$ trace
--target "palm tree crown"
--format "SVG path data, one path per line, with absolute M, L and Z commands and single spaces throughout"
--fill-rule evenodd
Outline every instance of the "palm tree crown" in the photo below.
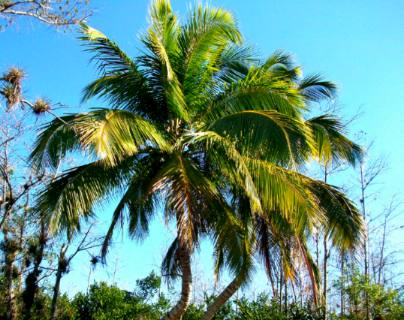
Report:
M 328 227 L 335 242 L 348 247 L 354 245 L 360 237 L 360 219 L 355 207 L 337 190 L 299 173 L 297 168 L 313 158 L 335 157 L 354 163 L 360 155 L 360 148 L 342 135 L 339 121 L 332 114 L 305 120 L 311 102 L 333 97 L 335 86 L 316 75 L 302 78 L 300 68 L 296 67 L 287 54 L 276 52 L 263 62 L 257 59 L 250 48 L 245 47 L 233 16 L 226 10 L 197 5 L 191 12 L 186 23 L 180 24 L 168 0 L 154 0 L 150 10 L 150 27 L 142 38 L 144 51 L 135 58 L 129 57 L 112 41 L 102 33 L 86 25 L 81 26 L 81 38 L 97 67 L 101 76 L 84 89 L 83 100 L 99 96 L 109 103 L 109 108 L 64 116 L 49 123 L 40 134 L 31 156 L 32 165 L 39 170 L 55 166 L 70 151 L 85 150 L 92 161 L 67 171 L 47 187 L 38 198 L 37 209 L 49 216 L 53 228 L 77 228 L 81 218 L 91 214 L 95 205 L 120 192 L 120 200 L 114 212 L 103 250 L 105 256 L 116 224 L 127 216 L 130 233 L 140 239 L 147 235 L 149 222 L 156 213 L 156 204 L 164 203 L 164 216 L 177 222 L 177 237 L 171 249 L 177 263 L 168 258 L 166 266 L 179 268 L 183 274 L 182 298 L 166 319 L 178 319 L 189 301 L 189 284 L 184 273 L 190 273 L 189 257 L 202 235 L 210 235 L 218 242 L 222 235 L 218 226 L 246 226 L 233 204 L 236 199 L 243 199 L 251 220 L 273 224 L 273 212 L 278 213 L 293 230 L 303 230 L 319 221 L 328 221 Z M 341 208 L 345 210 L 329 212 L 332 205 Z

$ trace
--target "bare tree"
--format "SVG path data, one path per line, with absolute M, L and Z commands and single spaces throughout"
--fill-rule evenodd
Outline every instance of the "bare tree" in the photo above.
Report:
M 81 236 L 81 239 L 79 239 L 79 235 L 74 236 L 78 240 L 78 244 L 74 247 L 73 238 L 68 236 L 61 246 L 59 252 L 58 256 L 56 272 L 51 305 L 51 314 L 50 319 L 53 320 L 57 319 L 57 304 L 60 292 L 60 284 L 63 276 L 68 273 L 72 261 L 79 253 L 83 252 L 87 252 L 90 250 L 101 246 L 103 241 L 104 237 L 92 237 L 91 234 L 94 224 L 93 222 Z M 72 250 L 70 254 L 67 252 L 70 248 Z
M 78 0 L 74 1 L 64 0 L 28 0 L 24 1 L 12 0 L 0 0 L 0 19 L 3 20 L 3 27 L 10 25 L 19 17 L 28 17 L 42 22 L 47 24 L 61 27 L 76 24 L 86 19 L 90 15 L 90 11 L 87 10 L 89 0 Z

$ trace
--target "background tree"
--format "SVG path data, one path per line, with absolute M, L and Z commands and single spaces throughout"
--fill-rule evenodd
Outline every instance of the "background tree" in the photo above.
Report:
M 60 27 L 64 27 L 75 24 L 85 20 L 91 13 L 88 9 L 89 0 L 77 0 L 73 1 L 65 0 L 30 0 L 24 1 L 4 0 L 0 0 L 0 18 L 2 21 L 2 28 L 9 26 L 18 18 L 25 17 L 31 18 L 47 24 Z

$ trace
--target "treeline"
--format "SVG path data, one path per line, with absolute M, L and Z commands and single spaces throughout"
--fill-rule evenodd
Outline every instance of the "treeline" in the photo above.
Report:
M 292 299 L 286 303 L 274 299 L 272 295 L 265 293 L 259 294 L 255 297 L 244 296 L 236 298 L 226 303 L 215 316 L 214 320 L 321 320 L 325 318 L 334 320 L 341 319 L 360 320 L 366 318 L 366 307 L 362 298 L 366 293 L 369 297 L 371 309 L 370 315 L 372 319 L 399 320 L 404 318 L 404 303 L 400 297 L 398 291 L 386 289 L 379 285 L 371 283 L 358 273 L 354 273 L 349 283 L 344 282 L 344 289 L 349 300 L 347 311 L 344 315 L 334 312 L 326 312 L 320 307 L 314 307 L 312 303 L 299 301 Z M 57 319 L 64 320 L 116 320 L 133 319 L 156 320 L 165 315 L 172 306 L 168 295 L 163 293 L 161 278 L 153 272 L 145 278 L 137 281 L 134 291 L 126 291 L 103 282 L 91 285 L 87 293 L 81 292 L 70 298 L 65 294 L 59 297 Z M 41 290 L 35 300 L 31 320 L 44 320 L 51 319 L 51 304 L 52 297 Z M 184 315 L 182 320 L 197 320 L 202 319 L 208 305 L 214 300 L 214 296 L 205 293 L 202 301 L 192 303 Z M 0 303 L 0 314 L 5 314 L 5 305 Z M 341 283 L 334 283 L 340 289 Z M 3 280 L 0 285 L 4 284 Z

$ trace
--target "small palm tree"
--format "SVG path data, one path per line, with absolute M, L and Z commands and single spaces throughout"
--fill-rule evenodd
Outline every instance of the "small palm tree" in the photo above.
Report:
M 81 26 L 81 39 L 91 53 L 101 76 L 85 88 L 83 101 L 94 97 L 104 98 L 109 104 L 109 109 L 96 109 L 86 113 L 68 115 L 53 121 L 41 132 L 31 156 L 32 165 L 39 170 L 55 166 L 69 151 L 84 150 L 92 161 L 67 171 L 49 185 L 39 196 L 36 209 L 49 216 L 51 228 L 78 228 L 81 220 L 92 214 L 95 206 L 120 192 L 120 200 L 113 214 L 102 252 L 104 257 L 116 226 L 127 216 L 130 234 L 137 239 L 147 236 L 149 223 L 155 214 L 158 202 L 164 204 L 164 216 L 176 222 L 177 236 L 164 261 L 168 270 L 177 269 L 182 278 L 181 298 L 165 318 L 180 319 L 189 304 L 192 278 L 190 260 L 193 251 L 203 236 L 219 237 L 219 225 L 240 225 L 240 217 L 228 201 L 237 193 L 247 200 L 250 215 L 268 221 L 268 212 L 279 211 L 286 216 L 298 216 L 303 212 L 311 213 L 319 209 L 317 195 L 296 170 L 299 165 L 319 154 L 312 125 L 303 119 L 310 101 L 332 96 L 335 86 L 315 76 L 299 79 L 300 69 L 292 65 L 289 56 L 278 52 L 261 63 L 242 43 L 242 38 L 232 15 L 225 10 L 201 6 L 195 7 L 185 24 L 180 26 L 168 0 L 155 0 L 151 6 L 150 13 L 151 25 L 142 39 L 145 49 L 143 53 L 132 59 L 102 33 L 86 25 Z

